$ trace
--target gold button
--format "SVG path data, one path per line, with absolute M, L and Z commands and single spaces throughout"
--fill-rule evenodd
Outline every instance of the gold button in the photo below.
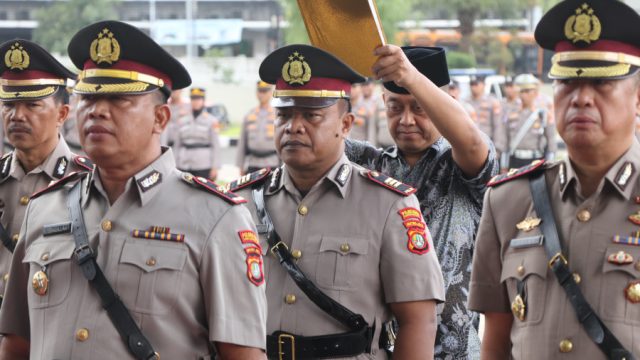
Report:
M 108 232 L 112 230 L 112 222 L 108 220 L 104 220 L 101 224 L 102 230 Z
M 48 261 L 49 259 L 49 253 L 45 253 L 41 256 L 41 260 L 44 261 Z
M 577 219 L 581 222 L 588 222 L 591 218 L 591 213 L 587 210 L 582 210 L 577 213 Z
M 27 196 L 22 196 L 19 201 L 20 201 L 21 206 L 22 205 L 27 205 L 29 202 L 29 197 Z
M 8 273 L 4 275 L 3 278 L 4 281 L 7 282 L 9 278 L 9 274 Z
M 298 208 L 298 213 L 303 216 L 305 216 L 308 212 L 308 208 L 306 206 L 302 205 L 301 204 Z
M 525 274 L 525 267 L 522 265 L 521 265 L 517 267 L 517 272 L 519 276 L 521 276 Z
M 155 266 L 157 262 L 156 263 L 156 259 L 154 257 L 150 257 L 146 262 L 146 265 L 151 266 Z
M 573 277 L 576 284 L 580 284 L 581 282 L 581 276 L 577 273 L 573 273 Z
M 86 341 L 89 337 L 89 332 L 87 329 L 83 328 L 80 329 L 76 331 L 76 339 L 79 341 Z
M 300 259 L 302 256 L 302 252 L 303 251 L 299 250 L 296 249 L 291 252 L 292 256 L 296 259 Z
M 345 243 L 340 246 L 340 250 L 345 253 L 350 251 L 350 245 Z
M 571 341 L 567 339 L 565 339 L 560 342 L 559 347 L 560 352 L 564 353 L 568 353 L 572 351 L 573 347 L 573 345 Z
M 296 301 L 296 296 L 292 294 L 289 294 L 285 296 L 285 303 L 290 305 L 295 303 Z
M 12 240 L 13 242 L 17 242 L 19 239 L 19 234 L 15 233 L 17 234 L 13 234 L 12 236 Z

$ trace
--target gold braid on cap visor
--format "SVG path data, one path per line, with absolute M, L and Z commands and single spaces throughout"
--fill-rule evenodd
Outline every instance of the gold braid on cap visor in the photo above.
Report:
M 154 76 L 133 71 L 113 69 L 88 69 L 81 72 L 79 76 L 80 80 L 74 89 L 76 91 L 90 93 L 114 93 L 141 92 L 147 90 L 150 85 L 161 87 L 165 85 L 163 80 Z M 134 81 L 130 83 L 116 84 L 89 84 L 82 80 L 95 77 L 104 78 L 114 78 Z
M 610 66 L 592 67 L 570 67 L 564 66 L 554 63 L 549 72 L 549 76 L 552 78 L 607 78 L 623 76 L 629 74 L 631 65 L 627 64 L 618 64 Z
M 324 90 L 275 90 L 273 97 L 277 98 L 280 97 L 306 97 L 329 98 L 349 98 L 349 95 L 343 90 L 338 91 Z
M 555 54 L 552 58 L 552 67 L 549 72 L 549 76 L 553 78 L 571 77 L 572 78 L 599 78 L 616 77 L 628 75 L 631 65 L 640 67 L 640 57 L 623 53 L 599 51 L 569 51 Z M 600 61 L 614 63 L 613 65 L 607 66 L 582 67 L 576 66 L 564 66 L 559 64 L 566 61 Z
M 146 90 L 150 85 L 146 83 L 140 82 L 117 84 L 90 84 L 83 82 L 79 82 L 74 88 L 74 92 L 87 93 L 127 93 L 142 92 Z
M 28 99 L 35 98 L 39 98 L 51 95 L 56 91 L 56 86 L 50 86 L 40 90 L 27 91 L 5 92 L 0 86 L 0 99 L 19 99 L 23 98 Z

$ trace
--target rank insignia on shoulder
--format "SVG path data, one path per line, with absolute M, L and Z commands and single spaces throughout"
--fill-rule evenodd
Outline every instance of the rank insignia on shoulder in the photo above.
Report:
M 367 170 L 361 172 L 362 175 L 376 183 L 384 187 L 404 196 L 408 196 L 413 194 L 418 190 L 397 180 L 393 178 L 376 171 Z
M 216 185 L 215 183 L 203 177 L 196 177 L 188 173 L 184 173 L 182 176 L 183 181 L 195 187 L 199 188 L 215 195 L 221 198 L 229 203 L 236 205 L 248 202 L 243 198 L 244 197 L 239 196 L 228 190 L 225 187 Z
M 65 156 L 61 156 L 57 161 L 54 169 L 53 176 L 58 179 L 62 178 L 64 175 L 68 166 L 68 161 Z
M 492 178 L 486 185 L 490 187 L 494 187 L 498 185 L 520 177 L 524 175 L 532 173 L 537 170 L 542 169 L 545 162 L 544 160 L 534 160 L 531 164 L 517 169 L 513 169 L 509 170 L 506 174 L 497 175 Z
M 93 170 L 95 166 L 93 162 L 88 157 L 82 156 L 77 156 L 75 157 L 74 158 L 74 163 L 84 169 L 88 171 L 93 171 Z
M 160 240 L 176 242 L 184 242 L 185 238 L 185 234 L 179 234 L 171 233 L 170 228 L 166 227 L 152 226 L 147 230 L 142 230 L 134 229 L 131 233 L 132 236 L 136 238 L 156 240 Z
M 243 176 L 229 183 L 226 188 L 230 191 L 237 191 L 244 188 L 248 187 L 250 185 L 258 183 L 264 181 L 271 172 L 271 168 L 264 168 L 259 170 Z
M 59 180 L 51 182 L 49 186 L 31 195 L 30 199 L 34 199 L 44 194 L 61 188 L 66 184 L 79 179 L 88 173 L 76 171 L 70 173 L 65 177 Z

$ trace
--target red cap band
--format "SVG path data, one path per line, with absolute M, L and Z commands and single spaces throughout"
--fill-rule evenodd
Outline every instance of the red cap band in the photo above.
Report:
M 36 70 L 30 70 L 15 72 L 7 70 L 7 71 L 3 72 L 1 78 L 8 80 L 24 80 L 45 79 L 67 79 L 47 72 Z
M 640 57 L 640 48 L 629 44 L 617 41 L 611 40 L 599 40 L 591 45 L 584 47 L 577 47 L 568 41 L 563 41 L 556 44 L 555 49 L 556 52 L 579 51 L 593 51 L 614 52 L 623 53 Z
M 171 78 L 167 75 L 153 68 L 138 62 L 123 59 L 118 61 L 107 69 L 121 70 L 128 71 L 132 71 L 156 77 L 162 79 L 164 83 L 168 88 L 172 89 L 172 85 Z M 87 60 L 84 65 L 84 70 L 94 69 L 101 68 L 95 64 L 92 60 Z

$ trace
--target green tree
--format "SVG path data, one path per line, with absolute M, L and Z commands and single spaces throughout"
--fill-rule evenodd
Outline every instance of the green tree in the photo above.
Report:
M 397 27 L 398 22 L 403 20 L 412 19 L 411 12 L 413 8 L 420 0 L 376 0 L 376 2 L 384 31 L 388 41 L 393 43 Z M 287 44 L 296 43 L 309 43 L 309 41 L 304 23 L 298 8 L 297 0 L 280 0 L 282 6 L 284 11 L 285 18 L 289 25 L 285 32 L 285 41 Z M 346 2 L 352 0 L 342 0 Z
M 41 8 L 36 12 L 35 17 L 38 22 L 38 28 L 34 30 L 33 40 L 52 52 L 66 53 L 69 41 L 76 32 L 83 27 L 99 20 L 114 19 L 117 17 L 116 6 L 119 0 L 69 0 L 67 1 L 57 1 L 50 6 Z

